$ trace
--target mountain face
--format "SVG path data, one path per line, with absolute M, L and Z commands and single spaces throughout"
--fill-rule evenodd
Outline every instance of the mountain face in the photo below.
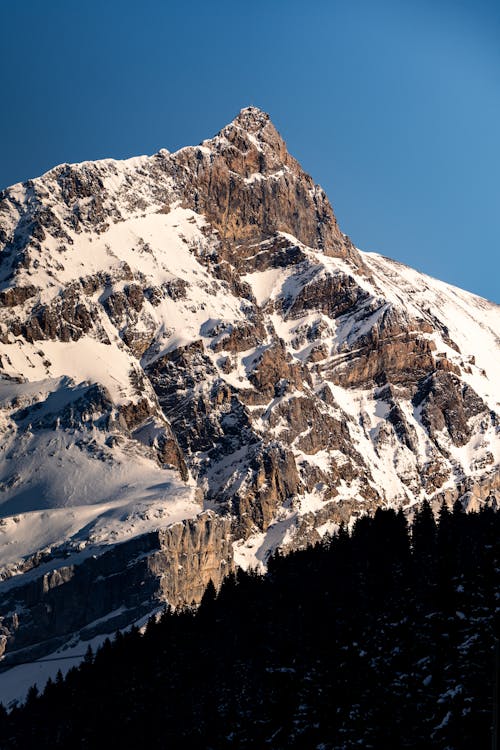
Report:
M 0 573 L 4 581 L 0 593 L 0 643 L 12 660 L 49 652 L 80 633 L 110 632 L 167 600 L 175 605 L 197 601 L 210 577 L 217 585 L 234 565 L 263 565 L 270 550 L 298 548 L 377 506 L 411 506 L 427 497 L 435 504 L 460 498 L 469 507 L 500 500 L 500 337 L 500 307 L 378 255 L 359 251 L 340 230 L 324 191 L 300 168 L 266 114 L 250 106 L 212 139 L 198 146 L 120 161 L 108 160 L 56 167 L 41 177 L 9 188 L 0 194 L 0 433 Z

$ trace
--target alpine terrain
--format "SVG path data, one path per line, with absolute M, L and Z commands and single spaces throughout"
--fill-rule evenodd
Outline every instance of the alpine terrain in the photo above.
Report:
M 66 164 L 0 193 L 0 645 L 6 668 L 71 648 L 78 655 L 95 639 L 137 621 L 164 606 L 198 603 L 210 579 L 217 587 L 236 566 L 263 568 L 270 551 L 299 549 L 378 507 L 410 508 L 427 498 L 436 510 L 444 500 L 473 510 L 500 501 L 500 308 L 493 303 L 426 276 L 381 255 L 359 251 L 340 230 L 327 197 L 290 154 L 266 113 L 248 106 L 213 138 L 198 146 L 129 159 Z M 20 681 L 22 666 L 9 670 Z

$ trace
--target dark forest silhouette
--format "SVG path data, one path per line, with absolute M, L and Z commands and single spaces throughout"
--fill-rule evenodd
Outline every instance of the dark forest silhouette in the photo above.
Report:
M 240 571 L 227 579 L 218 595 L 210 585 L 198 610 L 164 614 L 158 621 L 151 620 L 143 636 L 136 628 L 105 643 L 94 656 L 90 651 L 81 666 L 48 683 L 41 695 L 32 687 L 25 705 L 0 715 L 0 747 L 6 750 L 26 748 L 194 748 L 220 750 L 232 748 L 313 749 L 330 750 L 410 748 L 464 749 L 490 746 L 497 602 L 500 595 L 500 515 L 487 506 L 477 513 L 465 514 L 458 502 L 451 511 L 443 506 L 437 520 L 424 502 L 409 529 L 404 513 L 379 509 L 374 516 L 359 519 L 350 535 L 342 526 L 338 535 L 315 547 L 271 559 L 266 577 Z

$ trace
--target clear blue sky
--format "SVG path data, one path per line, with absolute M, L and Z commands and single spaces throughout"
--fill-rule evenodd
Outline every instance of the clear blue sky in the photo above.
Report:
M 193 144 L 214 134 L 244 106 L 252 103 L 268 111 L 295 156 L 328 193 L 341 226 L 361 249 L 378 251 L 500 303 L 500 3 L 483 0 L 298 0 L 208 1 L 186 0 L 0 0 L 0 74 L 2 110 L 0 121 L 0 187 L 38 175 L 57 163 L 109 157 L 120 158 Z

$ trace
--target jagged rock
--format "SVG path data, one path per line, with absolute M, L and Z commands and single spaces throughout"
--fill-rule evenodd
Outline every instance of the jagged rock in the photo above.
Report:
M 377 254 L 358 251 L 340 230 L 326 195 L 296 163 L 266 113 L 247 107 L 227 127 L 201 145 L 120 162 L 110 160 L 63 166 L 0 194 L 0 432 L 2 436 L 0 456 L 0 576 L 27 575 L 33 582 L 63 547 L 74 562 L 61 563 L 34 597 L 29 621 L 19 609 L 0 628 L 0 643 L 22 643 L 28 628 L 42 638 L 40 649 L 55 648 L 73 627 L 86 634 L 120 626 L 164 596 L 182 602 L 199 599 L 204 583 L 227 570 L 230 541 L 253 537 L 264 549 L 285 543 L 290 548 L 318 540 L 325 530 L 385 504 L 409 506 L 427 496 L 435 503 L 461 498 L 468 507 L 500 502 L 498 391 L 500 317 L 498 307 L 439 283 Z M 188 516 L 203 507 L 217 509 L 225 519 L 188 522 L 151 537 L 151 548 L 132 559 L 123 544 L 110 559 L 102 554 L 106 545 L 115 546 L 118 532 L 145 540 L 144 529 L 165 525 L 171 513 Z M 77 593 L 83 603 L 79 622 L 63 615 L 59 632 L 45 603 L 75 607 Z M 116 562 L 115 582 L 91 584 L 105 560 Z M 113 615 L 103 600 L 109 595 L 110 604 L 131 600 L 129 610 Z M 78 554 L 95 544 L 96 560 L 84 564 Z M 126 567 L 130 563 L 135 590 L 128 589 Z M 91 624 L 98 610 L 105 620 Z
M 266 530 L 274 518 L 277 508 L 290 500 L 300 492 L 301 483 L 293 455 L 290 451 L 283 449 L 280 445 L 272 444 L 257 452 L 249 466 L 250 475 L 244 491 L 238 491 L 232 501 L 232 507 L 235 517 L 235 535 L 245 538 L 254 530 Z
M 239 259 L 235 256 L 234 261 L 235 267 L 241 272 L 247 273 L 258 271 L 264 271 L 273 268 L 286 268 L 307 261 L 307 256 L 302 248 L 296 244 L 293 244 L 287 236 L 277 235 L 268 240 L 264 240 L 255 247 L 255 254 L 246 257 L 246 254 Z
M 262 321 L 259 320 L 254 323 L 245 323 L 238 326 L 231 326 L 229 332 L 216 342 L 214 343 L 213 348 L 215 352 L 223 351 L 227 351 L 235 353 L 245 351 L 254 347 L 256 343 L 265 339 L 266 335 L 266 331 Z
M 10 666 L 21 660 L 39 658 L 78 633 L 84 638 L 125 626 L 165 602 L 175 607 L 199 603 L 206 586 L 211 579 L 218 588 L 223 578 L 234 569 L 230 532 L 230 520 L 208 512 L 197 517 L 123 543 L 100 555 L 88 557 L 78 564 L 56 568 L 26 583 L 14 579 L 10 588 L 0 594 L 0 643 L 8 657 L 4 659 L 4 666 Z M 94 622 L 108 619 L 103 628 L 92 626 Z
M 108 390 L 99 384 L 75 389 L 76 393 L 83 391 L 82 395 L 72 400 L 63 409 L 57 409 L 57 402 L 55 398 L 53 408 L 49 398 L 44 404 L 38 402 L 31 406 L 24 408 L 13 414 L 13 418 L 21 424 L 30 424 L 31 430 L 50 429 L 71 429 L 83 426 L 88 429 L 94 429 L 109 430 L 114 406 Z M 38 418 L 37 412 L 46 410 L 48 412 Z
M 153 448 L 158 461 L 162 464 L 178 469 L 182 478 L 185 482 L 188 477 L 188 471 L 182 451 L 176 438 L 169 424 L 162 414 L 159 406 L 153 403 L 147 398 L 142 398 L 135 402 L 130 402 L 121 407 L 120 414 L 128 430 L 134 439 Z
M 12 328 L 17 335 L 23 335 L 30 342 L 47 339 L 65 341 L 63 342 L 77 341 L 85 334 L 95 327 L 97 336 L 101 340 L 108 341 L 107 336 L 98 321 L 98 314 L 96 309 L 82 301 L 76 290 L 70 288 L 62 294 L 49 305 L 41 305 L 34 308 L 31 315 L 25 323 Z
M 188 285 L 186 281 L 180 278 L 176 278 L 163 283 L 162 288 L 163 292 L 168 295 L 171 299 L 176 300 L 180 300 L 186 298 L 186 289 Z
M 344 387 L 355 387 L 375 385 L 382 385 L 388 383 L 398 384 L 416 383 L 428 373 L 433 371 L 436 365 L 433 355 L 435 346 L 431 340 L 421 338 L 416 334 L 402 332 L 391 340 L 386 339 L 379 342 L 378 346 L 365 347 L 341 355 L 334 361 L 333 366 L 329 363 L 320 371 L 326 375 L 325 368 L 329 368 L 332 381 Z
M 285 309 L 288 317 L 297 318 L 303 316 L 305 312 L 314 311 L 321 312 L 334 319 L 346 313 L 355 305 L 363 302 L 369 297 L 368 293 L 359 286 L 353 278 L 342 274 L 315 276 L 312 281 L 306 284 L 298 294 L 291 300 L 291 304 Z
M 0 292 L 0 304 L 8 307 L 12 307 L 23 304 L 28 299 L 32 298 L 37 294 L 38 290 L 35 286 L 31 285 L 11 288 Z
M 284 142 L 272 124 L 268 115 L 255 108 L 250 107 L 243 110 L 233 123 L 223 129 L 216 140 L 216 149 L 209 154 L 203 149 L 184 149 L 174 156 L 177 180 L 182 192 L 185 206 L 204 214 L 226 242 L 226 252 L 232 254 L 229 243 L 250 245 L 265 239 L 279 231 L 288 232 L 306 245 L 323 250 L 327 254 L 342 257 L 350 255 L 350 246 L 340 231 L 325 193 L 302 170 L 296 161 L 288 153 Z M 253 255 L 251 246 L 246 251 L 239 247 L 240 254 Z
M 470 418 L 489 411 L 482 400 L 469 385 L 460 381 L 456 375 L 446 372 L 435 372 L 422 382 L 417 393 L 414 398 L 414 405 L 420 408 L 421 419 L 432 439 L 436 440 L 439 433 L 446 429 L 453 443 L 458 446 L 466 445 L 472 433 Z
M 450 476 L 450 471 L 441 459 L 435 459 L 430 461 L 423 466 L 420 474 L 424 487 L 429 494 L 433 493 L 449 480 Z
M 126 426 L 129 430 L 133 430 L 151 416 L 156 416 L 158 412 L 154 404 L 147 398 L 142 398 L 135 402 L 131 402 L 122 406 L 120 412 L 125 422 Z
M 234 569 L 231 536 L 231 519 L 227 517 L 220 517 L 210 513 L 205 513 L 196 518 L 169 527 L 159 532 L 160 550 L 152 555 L 148 562 L 149 570 L 159 577 L 161 596 L 175 607 L 200 602 L 207 585 L 211 580 L 218 589 L 223 579 Z
M 387 422 L 392 425 L 399 440 L 410 450 L 416 454 L 418 453 L 418 439 L 416 433 L 415 427 L 409 423 L 398 401 L 398 394 L 395 388 L 391 385 L 387 385 L 379 392 L 378 397 L 388 403 L 390 407 L 387 417 Z
M 278 342 L 265 349 L 259 357 L 257 365 L 248 378 L 259 393 L 264 403 L 274 397 L 280 396 L 289 391 L 298 390 L 303 390 L 305 385 L 311 385 L 311 379 L 308 371 L 298 363 L 293 362 L 282 341 Z
M 327 347 L 321 344 L 312 347 L 310 352 L 307 358 L 307 362 L 310 363 L 318 362 L 326 359 L 329 353 Z
M 284 433 L 280 431 L 280 436 L 289 444 L 295 443 L 300 450 L 307 454 L 314 454 L 323 449 L 332 450 L 343 450 L 344 454 L 350 451 L 350 435 L 345 420 L 341 422 L 320 409 L 315 401 L 309 397 L 296 397 L 282 401 L 273 408 L 269 421 L 270 427 L 275 428 L 284 421 L 288 426 Z

